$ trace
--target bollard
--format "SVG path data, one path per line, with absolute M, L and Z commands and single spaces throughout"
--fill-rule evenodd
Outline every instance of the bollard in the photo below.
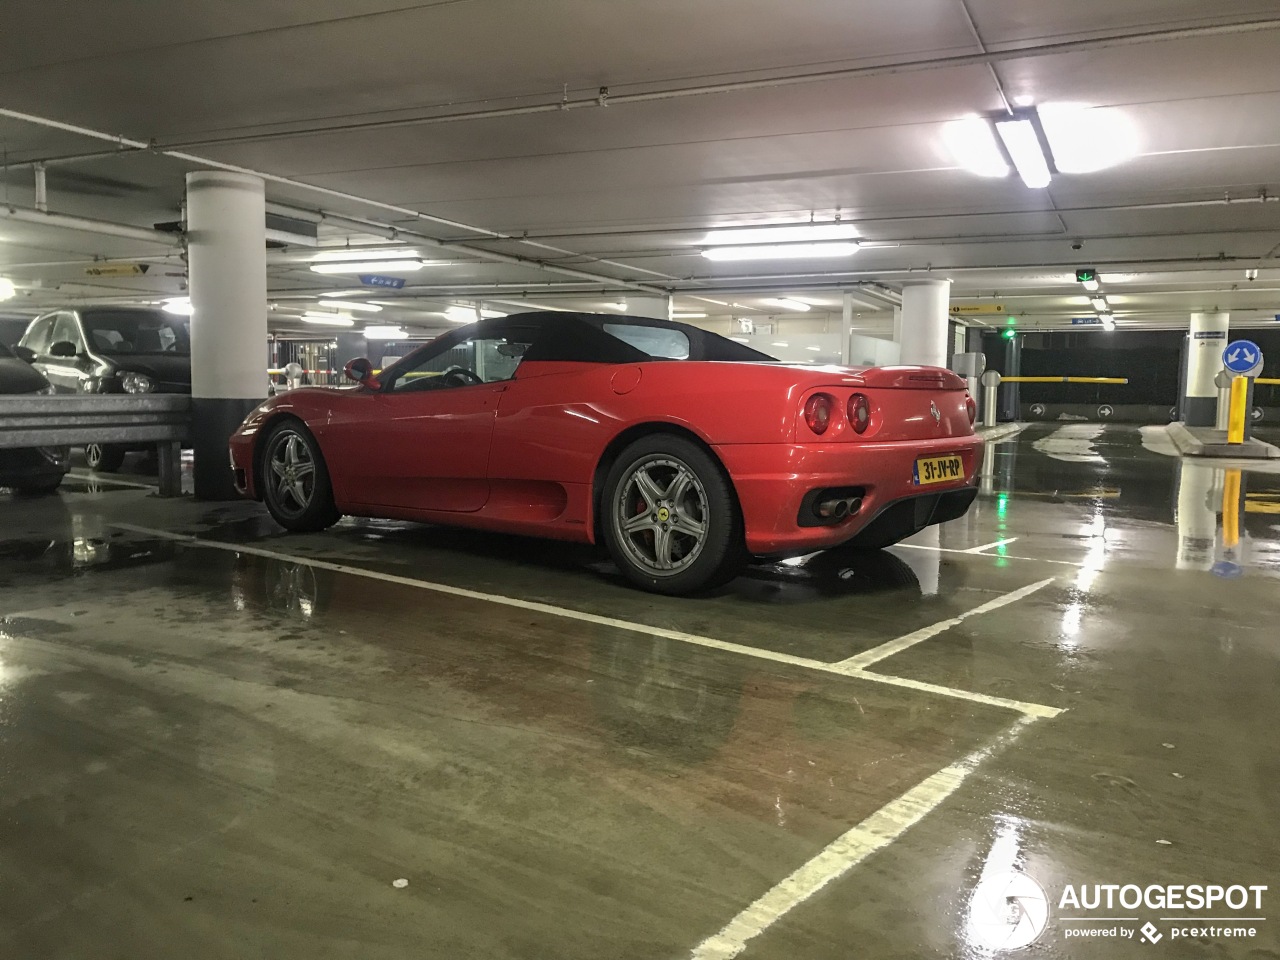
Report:
M 1243 444 L 1245 437 L 1249 413 L 1248 410 L 1249 384 L 1248 378 L 1243 376 L 1233 378 L 1230 389 L 1230 406 L 1227 433 L 1227 443 L 1232 444 Z
M 983 406 L 983 417 L 982 422 L 984 427 L 995 427 L 997 420 L 998 388 L 1002 378 L 997 371 L 987 371 L 981 376 L 981 381 L 984 387 Z

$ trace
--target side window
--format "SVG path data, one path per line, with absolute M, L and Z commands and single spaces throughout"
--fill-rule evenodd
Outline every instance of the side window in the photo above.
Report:
M 49 315 L 38 319 L 34 321 L 19 343 L 39 355 L 45 355 L 50 342 L 50 336 L 56 315 Z
M 70 342 L 75 345 L 78 353 L 84 351 L 84 344 L 80 335 L 79 330 L 73 315 L 66 313 L 59 313 L 53 326 L 53 331 L 50 343 L 56 343 L 64 341 Z
M 437 351 L 430 351 L 416 362 L 398 371 L 383 389 L 392 392 L 404 392 L 455 388 L 502 381 L 511 379 L 533 341 L 533 332 L 513 330 L 504 336 L 493 334 L 462 341 Z

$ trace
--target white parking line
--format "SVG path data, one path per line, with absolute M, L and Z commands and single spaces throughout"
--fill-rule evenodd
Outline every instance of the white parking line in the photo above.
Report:
M 952 795 L 982 762 L 1021 733 L 1036 718 L 1024 716 L 999 738 L 930 776 L 850 829 L 741 912 L 716 934 L 704 941 L 692 951 L 691 960 L 731 960 L 744 950 L 748 941 L 758 936 L 792 910 L 871 855 L 895 841 Z
M 875 673 L 793 655 L 644 624 L 607 617 L 544 603 L 477 591 L 442 583 L 411 578 L 304 556 L 293 555 L 243 544 L 210 540 L 164 530 L 123 523 L 112 523 L 113 528 L 144 535 L 163 538 L 197 547 L 262 557 L 464 598 L 506 606 L 675 641 L 835 675 L 895 686 L 1016 711 L 1030 717 L 1053 717 L 1064 711 L 1057 708 Z
M 67 477 L 84 482 L 111 484 L 150 490 L 158 490 L 157 485 L 143 483 L 88 473 L 83 473 L 71 471 L 66 474 Z
M 971 610 L 963 612 L 952 618 L 935 623 L 833 664 L 836 669 L 860 670 L 944 632 L 971 617 L 993 611 L 1031 595 L 1052 583 L 1055 578 L 1048 578 L 997 597 Z
M 976 554 L 982 553 L 986 550 L 1002 546 L 1015 542 L 1019 538 L 1015 537 L 1008 537 L 983 545 L 962 550 L 963 553 Z
M 975 548 L 944 548 L 927 545 L 904 543 L 899 543 L 892 546 L 890 550 L 904 549 L 921 550 L 949 554 L 975 556 L 985 559 L 1015 560 L 1054 564 L 1071 566 L 1079 568 L 1086 565 L 1082 562 L 1013 555 L 1004 555 L 996 558 L 984 553 L 975 553 Z M 985 545 L 988 548 L 997 544 Z

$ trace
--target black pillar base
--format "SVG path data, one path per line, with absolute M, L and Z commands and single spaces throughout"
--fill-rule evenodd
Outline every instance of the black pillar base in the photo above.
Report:
M 1217 396 L 1213 397 L 1185 397 L 1183 405 L 1183 421 L 1186 426 L 1209 427 L 1216 427 L 1217 417 Z
M 195 498 L 201 500 L 238 500 L 239 495 L 235 488 L 229 461 L 228 442 L 231 435 L 241 424 L 249 412 L 262 402 L 261 398 L 249 399 L 193 398 L 191 440 L 194 452 L 193 476 Z

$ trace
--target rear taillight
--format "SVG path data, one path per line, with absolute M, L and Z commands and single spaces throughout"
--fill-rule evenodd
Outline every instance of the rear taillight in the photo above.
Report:
M 830 425 L 831 417 L 835 404 L 834 398 L 826 394 L 818 393 L 810 397 L 806 402 L 804 408 L 804 418 L 811 431 L 818 435 L 824 434 Z
M 968 419 L 971 425 L 976 422 L 976 411 L 977 413 L 976 403 L 972 396 L 966 395 L 966 399 L 965 402 Z
M 870 404 L 868 399 L 864 394 L 855 393 L 850 396 L 847 405 L 847 415 L 850 423 L 857 434 L 861 434 L 866 431 L 870 423 Z

